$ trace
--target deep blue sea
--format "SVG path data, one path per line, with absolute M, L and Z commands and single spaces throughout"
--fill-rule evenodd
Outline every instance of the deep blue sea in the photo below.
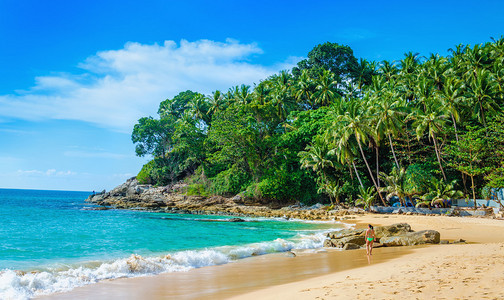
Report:
M 327 231 L 344 227 L 338 223 L 288 221 L 279 219 L 249 219 L 245 222 L 223 222 L 228 217 L 174 214 L 124 210 L 92 210 L 93 206 L 84 201 L 90 193 L 84 192 L 0 189 L 0 299 L 28 299 L 35 296 L 70 290 L 76 287 L 94 283 L 106 279 L 151 275 L 167 272 L 188 271 L 194 268 L 229 263 L 241 258 L 296 249 L 321 248 Z

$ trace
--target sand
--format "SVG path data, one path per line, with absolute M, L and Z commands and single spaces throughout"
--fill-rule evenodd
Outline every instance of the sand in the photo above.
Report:
M 381 249 L 375 249 L 370 265 L 306 280 L 268 288 L 234 297 L 232 299 L 427 299 L 504 299 L 504 221 L 478 218 L 459 218 L 447 217 L 367 215 L 356 219 L 359 226 L 367 223 L 385 225 L 401 222 L 409 222 L 413 230 L 434 229 L 440 231 L 442 239 L 453 240 L 463 238 L 471 244 L 434 245 L 413 249 L 411 253 L 383 262 L 374 261 L 382 255 Z
M 384 248 L 376 248 L 371 257 L 365 256 L 365 250 L 340 251 L 331 249 L 327 250 L 297 252 L 295 257 L 289 253 L 276 254 L 250 258 L 226 265 L 202 268 L 183 273 L 172 273 L 149 277 L 113 280 L 78 288 L 70 292 L 41 297 L 45 299 L 242 299 L 399 299 L 429 299 L 504 299 L 504 221 L 488 219 L 435 216 L 377 215 L 360 215 L 349 221 L 361 228 L 369 223 L 376 225 L 387 225 L 400 222 L 408 222 L 414 230 L 432 229 L 440 231 L 442 240 L 465 239 L 469 244 L 458 244 Z

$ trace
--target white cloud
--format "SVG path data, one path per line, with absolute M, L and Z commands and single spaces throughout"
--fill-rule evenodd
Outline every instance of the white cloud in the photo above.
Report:
M 105 152 L 99 152 L 77 151 L 65 151 L 63 155 L 68 157 L 87 158 L 96 158 L 117 159 L 122 159 L 134 157 L 134 155 L 121 154 L 117 153 Z
M 72 176 L 77 174 L 77 173 L 67 170 L 69 171 L 58 171 L 55 169 L 49 169 L 45 171 L 35 170 L 19 170 L 15 173 L 19 176 L 46 176 L 51 177 L 55 176 L 60 177 Z
M 37 77 L 35 86 L 28 90 L 8 95 L 0 95 L 0 119 L 7 118 L 30 120 L 60 119 L 85 121 L 104 127 L 129 133 L 132 127 L 141 116 L 155 115 L 160 102 L 188 89 L 207 94 L 216 89 L 224 90 L 240 83 L 251 84 L 279 71 L 294 66 L 293 60 L 283 64 L 269 67 L 251 63 L 250 58 L 263 51 L 254 44 L 244 44 L 231 40 L 222 43 L 208 40 L 201 40 L 193 42 L 182 40 L 179 45 L 172 41 L 165 41 L 163 45 L 148 45 L 137 43 L 127 43 L 123 49 L 102 51 L 91 57 L 79 65 L 84 71 L 83 75 L 65 74 Z

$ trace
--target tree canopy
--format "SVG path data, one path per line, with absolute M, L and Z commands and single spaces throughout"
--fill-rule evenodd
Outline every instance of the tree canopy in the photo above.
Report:
M 244 196 L 272 202 L 322 202 L 355 204 L 353 198 L 368 206 L 374 199 L 388 205 L 386 195 L 397 195 L 401 202 L 447 185 L 451 188 L 463 190 L 467 197 L 477 198 L 485 188 L 501 188 L 504 181 L 504 119 L 502 114 L 504 102 L 504 44 L 501 39 L 480 45 L 459 45 L 446 57 L 435 54 L 425 58 L 411 51 L 398 61 L 369 62 L 355 57 L 351 47 L 328 42 L 318 45 L 294 68 L 266 78 L 254 86 L 241 85 L 207 95 L 185 90 L 173 98 L 161 102 L 157 117 L 142 117 L 133 129 L 132 138 L 139 156 L 151 155 L 153 160 L 144 166 L 138 177 L 141 182 L 161 185 L 183 179 L 203 186 L 207 194 L 232 195 L 240 193 Z

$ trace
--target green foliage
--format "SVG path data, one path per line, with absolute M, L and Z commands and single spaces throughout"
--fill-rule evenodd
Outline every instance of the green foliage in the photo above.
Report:
M 204 185 L 202 184 L 192 184 L 187 187 L 186 194 L 188 196 L 206 196 L 210 195 L 205 189 Z
M 368 209 L 371 205 L 372 206 L 376 198 L 377 193 L 373 187 L 370 187 L 366 189 L 362 187 L 359 187 L 359 192 L 358 197 L 355 203 L 356 205 L 360 205 L 364 206 L 364 209 Z
M 139 173 L 138 172 L 137 179 L 140 184 L 150 184 L 158 186 L 166 185 L 170 183 L 175 179 L 173 176 L 169 176 L 169 174 L 173 174 L 173 171 L 170 167 L 170 162 L 165 159 L 158 158 L 150 161 L 144 165 Z
M 476 46 L 458 46 L 448 58 L 436 54 L 421 60 L 419 54 L 410 52 L 396 62 L 371 62 L 355 58 L 350 47 L 329 42 L 318 45 L 291 72 L 283 71 L 267 78 L 255 86 L 238 85 L 225 92 L 215 91 L 209 96 L 188 90 L 160 103 L 158 118 L 150 117 L 141 118 L 133 129 L 132 138 L 139 156 L 151 155 L 153 160 L 145 165 L 138 175 L 139 182 L 160 185 L 191 177 L 189 193 L 229 195 L 245 192 L 246 196 L 276 202 L 300 201 L 305 203 L 345 201 L 350 204 L 356 198 L 360 204 L 373 191 L 365 188 L 373 184 L 375 191 L 382 187 L 382 193 L 399 196 L 402 202 L 408 197 L 433 193 L 441 197 L 446 186 L 463 174 L 461 184 L 465 191 L 470 178 L 474 198 L 480 187 L 504 187 L 504 119 L 502 115 L 504 104 L 504 52 L 502 39 Z
M 223 195 L 228 196 L 237 194 L 245 190 L 251 181 L 251 176 L 244 171 L 235 166 L 231 168 L 221 172 L 214 177 L 209 179 L 211 183 L 210 192 L 214 194 Z

